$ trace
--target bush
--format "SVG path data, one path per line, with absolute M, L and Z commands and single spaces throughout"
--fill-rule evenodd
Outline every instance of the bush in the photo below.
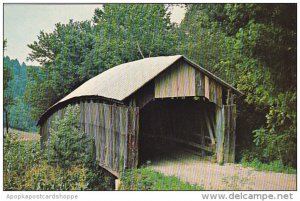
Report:
M 10 134 L 5 138 L 4 147 L 4 189 L 7 190 L 113 190 L 114 186 L 114 178 L 99 166 L 96 161 L 94 155 L 94 140 L 85 134 L 77 125 L 79 114 L 78 106 L 68 106 L 64 117 L 58 121 L 58 118 L 54 121 L 49 138 L 43 145 L 42 152 L 40 149 L 40 143 L 37 141 L 21 141 L 14 135 Z
M 22 141 L 18 140 L 16 134 L 8 133 L 4 141 L 4 163 L 3 168 L 4 190 L 24 190 L 24 185 L 26 181 L 25 177 L 26 171 L 31 171 L 32 167 L 36 166 L 39 162 L 40 156 L 40 146 L 39 142 L 35 141 Z
M 267 171 L 284 173 L 291 174 L 296 174 L 297 170 L 292 167 L 288 166 L 286 166 L 279 160 L 275 160 L 268 163 L 264 163 L 259 160 L 259 159 L 255 157 L 249 157 L 249 153 L 251 152 L 246 152 L 242 158 L 240 162 L 244 167 L 251 167 L 259 171 Z

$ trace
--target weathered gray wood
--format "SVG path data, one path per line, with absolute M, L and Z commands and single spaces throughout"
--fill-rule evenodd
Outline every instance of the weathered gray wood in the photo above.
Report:
M 135 126 L 135 137 L 134 152 L 134 167 L 137 168 L 138 164 L 138 152 L 139 154 L 138 150 L 139 148 L 138 146 L 139 142 L 138 144 L 139 136 L 139 108 L 134 108 L 135 114 L 135 122 L 134 120 Z
M 234 163 L 235 155 L 235 143 L 236 137 L 235 133 L 236 117 L 236 106 L 234 105 L 225 105 L 221 108 L 219 108 L 218 107 L 216 116 L 217 118 L 216 134 L 217 136 L 217 159 L 218 163 L 222 164 L 225 163 Z
M 205 114 L 204 116 L 206 125 L 208 129 L 208 130 L 211 140 L 212 145 L 215 145 L 216 143 L 213 132 L 213 127 L 210 122 L 208 117 L 209 113 L 207 112 L 203 113 Z
M 103 103 L 98 103 L 87 100 L 78 104 L 80 112 L 78 124 L 86 134 L 94 138 L 95 146 L 95 150 L 93 147 L 89 147 L 87 151 L 96 151 L 95 158 L 101 166 L 113 174 L 118 177 L 119 173 L 123 171 L 127 163 L 132 167 L 137 167 L 137 161 L 138 127 L 138 108 L 132 107 L 128 108 L 123 106 L 110 105 Z M 62 109 L 52 114 L 44 123 L 41 127 L 41 132 L 44 137 L 41 138 L 43 142 L 49 134 L 52 127 L 52 123 L 56 116 L 61 119 L 64 115 L 65 110 L 63 107 Z M 129 136 L 128 131 L 133 132 Z M 130 139 L 127 139 L 128 135 Z
M 195 77 L 196 91 L 196 96 L 204 96 L 205 94 L 205 87 L 204 76 L 200 71 L 196 71 L 195 73 Z
M 195 83 L 195 69 L 191 66 L 185 62 L 181 61 L 173 64 L 170 68 L 165 71 L 155 79 L 155 98 L 178 97 L 195 96 L 196 94 Z
M 224 121 L 226 125 L 225 128 L 225 134 L 224 153 L 224 162 L 233 163 L 234 163 L 235 157 L 235 146 L 236 136 L 235 132 L 236 122 L 236 105 L 230 105 L 224 107 L 225 109 L 225 119 Z
M 233 140 L 231 140 L 230 149 L 231 147 L 229 154 L 229 161 L 227 162 L 233 163 L 235 162 L 235 158 L 236 142 L 236 113 L 237 115 L 236 109 L 236 105 L 232 105 L 231 112 L 232 110 L 231 119 L 231 130 L 230 134 L 231 132 L 231 137 L 229 137 Z
M 223 164 L 224 162 L 224 131 L 225 127 L 224 122 L 224 107 L 221 108 L 217 107 L 216 110 L 216 146 L 217 161 L 219 164 Z
M 230 106 L 225 105 L 224 108 L 224 120 L 223 120 L 225 125 L 224 136 L 224 163 L 228 162 L 229 149 L 230 141 L 230 129 L 229 131 L 230 127 Z
M 133 94 L 135 95 L 130 96 L 130 101 L 132 102 L 133 98 L 135 101 L 135 105 L 134 105 L 131 103 L 128 104 L 131 105 L 135 107 L 137 106 L 138 107 L 141 109 L 142 108 L 151 101 L 154 100 L 154 82 L 151 82 L 147 84 L 138 91 L 138 93 Z

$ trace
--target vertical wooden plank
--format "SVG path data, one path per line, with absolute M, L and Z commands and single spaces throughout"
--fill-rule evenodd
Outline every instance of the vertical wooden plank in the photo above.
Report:
M 196 96 L 204 96 L 205 89 L 204 86 L 205 85 L 204 81 L 204 77 L 202 73 L 200 71 L 196 70 L 195 73 L 195 86 Z
M 179 89 L 178 82 L 178 69 L 181 67 L 178 67 L 178 63 L 176 66 L 173 66 L 169 68 L 170 72 L 169 74 L 165 74 L 169 77 L 168 82 L 165 86 L 167 88 L 167 92 L 166 96 L 163 97 L 177 97 L 178 95 L 178 87 Z
M 126 168 L 127 166 L 128 157 L 127 159 L 128 154 L 127 151 L 128 153 L 128 136 L 129 118 L 128 120 L 129 114 L 129 110 L 127 107 L 125 111 L 123 114 L 123 123 L 125 123 L 124 128 L 123 145 L 124 143 L 123 148 L 123 152 L 120 153 L 123 153 L 124 157 L 124 159 L 123 163 L 124 163 L 123 167 Z
M 195 75 L 195 69 L 186 63 L 184 62 L 180 62 L 175 64 L 168 69 L 163 73 L 155 79 L 155 98 L 174 97 L 196 96 Z
M 121 147 L 120 140 L 121 136 L 119 135 L 121 134 L 120 132 L 121 122 L 120 115 L 122 108 L 120 107 L 116 107 L 115 116 L 115 146 L 115 163 L 114 161 L 115 167 L 115 171 L 118 172 L 119 172 L 119 168 L 120 154 L 120 145 Z
M 234 163 L 235 159 L 235 149 L 236 135 L 235 131 L 236 127 L 236 105 L 232 105 L 228 106 L 228 118 L 229 119 L 228 122 L 229 126 L 228 124 L 228 146 L 227 144 L 228 149 L 227 154 L 228 152 L 227 160 L 226 162 L 230 163 Z
M 214 136 L 213 131 L 214 130 L 212 125 L 210 121 L 209 122 L 209 118 L 208 116 L 210 115 L 208 111 L 207 112 L 207 108 L 205 108 L 204 111 L 204 115 L 206 126 L 208 129 L 208 130 L 213 147 L 216 143 Z
M 159 75 L 156 79 L 155 77 L 155 98 L 161 98 L 163 95 L 162 88 L 163 84 L 163 80 L 162 78 L 163 74 Z
M 100 147 L 99 140 L 100 136 L 99 129 L 99 111 L 98 104 L 95 102 L 93 102 L 92 105 L 92 115 L 91 120 L 92 124 L 91 125 L 92 127 L 95 146 L 95 156 L 97 161 L 100 162 Z
M 230 135 L 229 137 L 230 129 L 229 131 L 230 127 L 230 106 L 226 105 L 224 107 L 224 121 L 225 125 L 224 138 L 224 161 L 225 163 L 228 162 L 229 149 L 230 141 Z
M 217 99 L 216 104 L 221 107 L 222 105 L 222 86 L 219 84 L 217 84 L 217 89 L 216 87 L 217 93 L 216 91 L 217 95 Z
M 105 161 L 106 166 L 111 167 L 111 163 L 112 147 L 112 138 L 111 140 L 112 132 L 112 110 L 110 105 L 105 105 L 106 113 L 105 111 L 106 117 L 106 143 L 107 141 L 106 148 L 106 163 Z
M 115 130 L 114 126 L 115 118 L 115 105 L 112 105 L 109 107 L 111 111 L 111 121 L 110 138 L 110 146 L 109 163 L 109 167 L 112 169 L 114 169 L 114 165 L 115 149 Z
M 209 78 L 206 76 L 204 76 L 205 88 L 205 97 L 210 100 L 210 95 L 209 97 L 210 93 L 209 95 L 210 90 L 209 92 L 210 87 Z
M 180 97 L 182 97 L 186 96 L 188 88 L 187 84 L 188 85 L 186 77 L 188 76 L 188 71 L 185 67 L 181 61 L 180 64 L 179 62 L 174 70 L 173 69 L 174 74 L 176 73 L 177 80 L 176 87 L 177 85 L 176 93 L 172 94 L 172 95 Z M 172 79 L 175 79 L 175 75 L 174 78 Z
M 128 120 L 127 141 L 127 167 L 129 168 L 133 168 L 137 166 L 137 161 L 138 153 L 137 155 L 138 137 L 138 108 L 133 107 L 129 107 L 128 112 Z
M 216 87 L 216 83 L 213 79 L 209 79 L 209 87 L 210 85 L 209 90 L 209 97 L 210 101 L 216 104 L 217 103 L 216 90 L 217 92 Z
M 106 147 L 106 133 L 105 124 L 106 126 L 105 122 L 106 122 L 104 110 L 104 104 L 99 104 L 99 116 L 100 120 L 101 136 L 101 142 L 100 140 L 101 147 L 100 145 L 101 153 L 100 162 L 103 164 L 105 164 L 105 155 L 106 151 L 105 153 Z
M 216 147 L 217 161 L 219 164 L 223 164 L 224 162 L 224 126 L 224 107 L 221 108 L 217 107 L 216 108 L 216 143 L 217 143 Z
M 133 116 L 131 107 L 129 107 L 128 114 L 128 121 L 127 138 L 127 158 L 126 165 L 127 163 L 126 167 L 131 168 L 132 152 L 132 131 L 133 133 L 132 126 Z
M 178 88 L 177 95 L 178 97 L 195 96 L 195 69 L 186 63 L 185 62 L 181 62 L 177 65 L 180 65 L 174 70 L 177 75 L 178 79 L 177 88 Z
M 231 112 L 231 129 L 232 129 L 230 133 L 231 133 L 231 140 L 232 138 L 230 146 L 231 148 L 229 156 L 229 161 L 227 162 L 234 163 L 235 161 L 235 157 L 236 141 L 236 113 L 237 115 L 236 109 L 236 105 L 234 105 L 236 104 L 232 105 Z
M 134 151 L 134 160 L 133 167 L 136 168 L 137 168 L 138 164 L 138 147 L 139 131 L 139 109 L 137 106 L 135 109 L 134 107 L 135 120 L 134 122 L 135 126 L 135 130 L 134 134 L 135 132 Z
M 85 132 L 85 123 L 84 125 L 85 121 L 85 104 L 82 100 L 80 103 L 80 126 L 83 132 Z
M 185 65 L 188 65 L 188 76 L 185 78 L 188 80 L 188 84 L 189 88 L 188 86 L 189 91 L 188 92 L 188 96 L 196 96 L 195 89 L 196 86 L 195 81 L 195 69 L 189 65 L 187 64 Z
M 84 124 L 85 126 L 85 132 L 89 137 L 91 132 L 90 129 L 91 120 L 90 107 L 90 103 L 89 101 L 85 101 L 84 106 L 85 104 L 84 110 L 85 108 L 84 112 L 85 120 Z
M 131 130 L 132 128 L 131 137 L 131 142 L 130 146 L 131 154 L 130 167 L 132 168 L 134 167 L 135 151 L 135 136 L 136 138 L 135 133 L 135 114 L 134 107 L 131 107 Z

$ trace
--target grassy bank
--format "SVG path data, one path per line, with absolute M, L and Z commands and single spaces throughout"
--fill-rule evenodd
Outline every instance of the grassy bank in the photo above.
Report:
M 296 174 L 297 172 L 297 170 L 292 167 L 286 166 L 279 160 L 276 160 L 269 163 L 264 163 L 259 160 L 256 158 L 255 158 L 252 160 L 248 160 L 244 158 L 243 157 L 239 164 L 242 164 L 243 167 L 251 167 L 258 171 L 274 172 L 281 173 L 292 174 Z

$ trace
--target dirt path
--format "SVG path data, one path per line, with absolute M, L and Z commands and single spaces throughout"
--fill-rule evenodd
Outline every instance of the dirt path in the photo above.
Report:
M 296 174 L 288 174 L 268 172 L 256 171 L 251 168 L 245 168 L 238 164 L 226 164 L 222 166 L 208 161 L 200 160 L 200 157 L 191 154 L 183 153 L 171 156 L 163 156 L 159 159 L 154 159 L 149 166 L 153 169 L 167 175 L 173 175 L 184 181 L 202 186 L 207 190 L 296 190 Z

